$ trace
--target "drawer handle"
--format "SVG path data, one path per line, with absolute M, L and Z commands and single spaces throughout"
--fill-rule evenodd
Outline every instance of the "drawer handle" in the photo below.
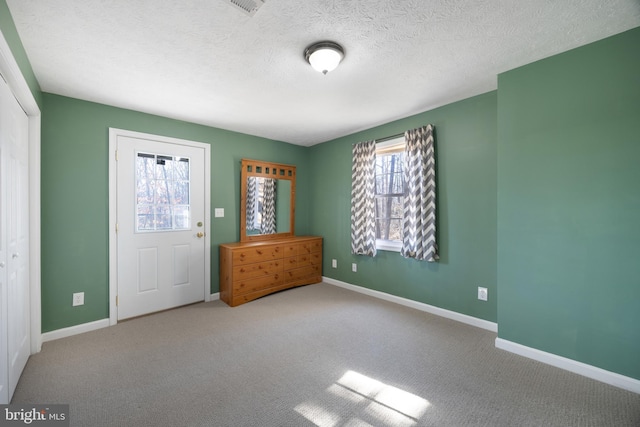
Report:
M 260 250 L 256 250 L 256 252 L 258 255 L 262 255 L 264 253 Z

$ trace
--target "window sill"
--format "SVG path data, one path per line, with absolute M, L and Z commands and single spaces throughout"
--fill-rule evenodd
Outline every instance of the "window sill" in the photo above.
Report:
M 379 250 L 396 252 L 400 252 L 402 247 L 402 242 L 398 241 L 394 241 L 377 239 L 376 242 L 376 249 Z

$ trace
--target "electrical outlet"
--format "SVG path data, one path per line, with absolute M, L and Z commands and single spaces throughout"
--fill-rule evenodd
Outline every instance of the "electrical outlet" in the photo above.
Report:
M 357 272 L 357 265 L 356 263 L 352 263 L 352 272 Z
M 81 293 L 74 293 L 73 295 L 73 299 L 72 306 L 75 306 L 84 305 L 84 292 L 79 292 Z
M 332 259 L 332 268 L 337 268 L 337 261 L 336 259 Z
M 488 299 L 488 292 L 487 288 L 483 287 L 478 287 L 478 299 L 483 301 L 487 301 Z

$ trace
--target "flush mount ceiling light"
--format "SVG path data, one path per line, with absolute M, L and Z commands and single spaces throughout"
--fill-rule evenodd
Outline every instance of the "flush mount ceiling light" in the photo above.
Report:
M 343 48 L 337 43 L 329 41 L 323 41 L 312 44 L 304 50 L 304 56 L 307 62 L 316 70 L 326 75 L 330 71 L 334 70 L 345 56 Z

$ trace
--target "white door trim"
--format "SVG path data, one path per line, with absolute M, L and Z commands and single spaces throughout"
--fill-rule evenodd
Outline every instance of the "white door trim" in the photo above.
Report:
M 29 260 L 30 288 L 30 315 L 31 355 L 39 352 L 42 346 L 41 325 L 41 228 L 40 179 L 41 171 L 40 167 L 41 145 L 41 112 L 35 99 L 20 69 L 2 32 L 0 32 L 0 72 L 8 84 L 10 89 L 29 118 L 29 208 L 30 212 L 29 223 L 29 234 L 30 256 Z
M 193 147 L 204 149 L 205 157 L 205 180 L 204 184 L 205 200 L 204 241 L 205 261 L 204 288 L 204 301 L 210 301 L 211 295 L 211 277 L 210 273 L 211 267 L 211 234 L 210 225 L 211 221 L 210 182 L 211 177 L 210 164 L 211 157 L 210 152 L 211 146 L 204 143 L 125 130 L 110 127 L 109 132 L 109 325 L 117 325 L 117 308 L 116 304 L 118 267 L 117 262 L 116 226 L 117 212 L 117 186 L 116 149 L 118 136 L 130 137 Z

